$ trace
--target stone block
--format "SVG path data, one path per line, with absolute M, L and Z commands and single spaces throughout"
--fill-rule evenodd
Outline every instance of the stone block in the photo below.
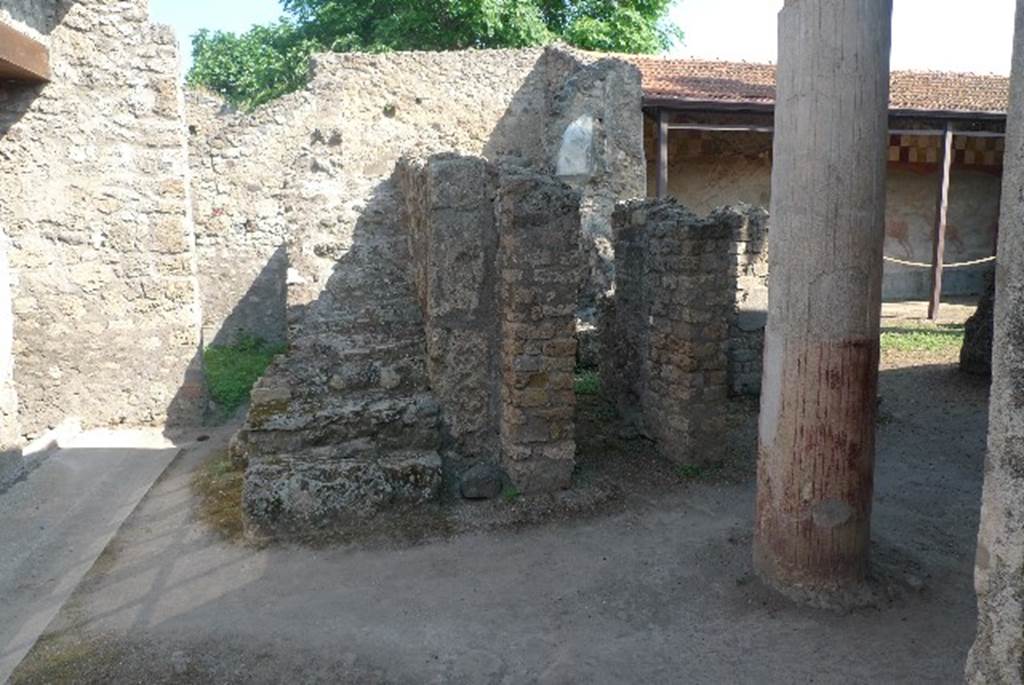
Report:
M 274 533 L 313 529 L 330 525 L 361 524 L 383 512 L 399 513 L 437 499 L 442 482 L 441 457 L 435 452 L 390 453 L 376 459 L 323 459 L 319 455 L 285 454 L 250 460 L 246 470 L 243 503 L 245 515 L 250 528 L 263 532 Z

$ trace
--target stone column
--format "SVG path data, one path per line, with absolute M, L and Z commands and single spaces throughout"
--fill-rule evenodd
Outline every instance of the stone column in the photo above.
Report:
M 1005 156 L 996 279 L 995 322 L 987 456 L 975 574 L 979 618 L 977 636 L 967 662 L 967 680 L 972 683 L 1021 683 L 1024 679 L 1024 0 L 1018 0 Z
M 754 551 L 756 569 L 766 582 L 794 598 L 821 606 L 847 603 L 862 586 L 867 573 L 875 427 L 886 169 L 891 0 L 788 0 L 779 16 L 779 56 L 772 187 L 770 246 L 772 269 L 761 405 L 757 511 Z

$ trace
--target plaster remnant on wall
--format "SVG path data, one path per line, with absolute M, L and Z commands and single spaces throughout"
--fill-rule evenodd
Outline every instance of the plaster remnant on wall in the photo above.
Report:
M 594 119 L 588 114 L 580 116 L 567 127 L 563 133 L 556 164 L 556 177 L 586 177 L 593 174 Z

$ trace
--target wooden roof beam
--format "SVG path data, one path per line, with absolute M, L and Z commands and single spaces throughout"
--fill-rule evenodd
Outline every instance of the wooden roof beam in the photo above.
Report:
M 49 51 L 45 45 L 38 41 L 5 24 L 0 23 L 0 80 L 12 80 L 33 83 L 49 82 L 50 76 Z

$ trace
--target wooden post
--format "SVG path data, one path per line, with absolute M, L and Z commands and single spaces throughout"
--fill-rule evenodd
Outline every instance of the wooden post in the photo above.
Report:
M 668 114 L 666 109 L 658 109 L 657 157 L 657 198 L 662 199 L 666 198 L 668 194 Z
M 935 226 L 933 241 L 932 276 L 932 286 L 928 314 L 928 318 L 932 321 L 937 321 L 941 301 L 944 257 L 948 214 L 948 200 L 950 184 L 951 167 L 953 156 L 953 126 L 950 121 L 946 126 L 943 136 L 940 157 L 939 191 L 937 203 Z
M 1 22 L 0 23 L 0 81 L 8 79 L 33 83 L 45 82 L 50 79 L 49 50 L 40 42 Z
M 868 567 L 876 416 L 888 127 L 888 98 L 892 0 L 787 0 L 779 16 L 779 49 L 771 207 L 772 226 L 769 235 L 772 269 L 759 427 L 758 483 L 754 553 L 756 571 L 766 583 L 793 598 L 819 606 L 846 606 L 862 599 Z

